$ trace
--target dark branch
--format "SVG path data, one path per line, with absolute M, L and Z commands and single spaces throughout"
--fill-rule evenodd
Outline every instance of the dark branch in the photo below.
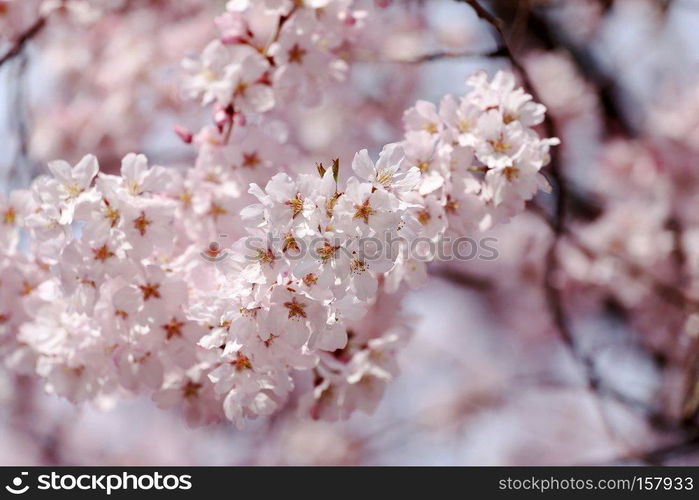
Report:
M 588 48 L 580 46 L 572 41 L 563 30 L 559 28 L 537 9 L 531 9 L 527 32 L 530 37 L 548 50 L 563 49 L 569 54 L 572 62 L 583 77 L 595 88 L 605 120 L 604 123 L 608 134 L 618 133 L 628 137 L 633 137 L 637 135 L 634 124 L 624 111 L 618 101 L 618 97 L 621 93 L 618 83 L 614 79 L 609 77 L 599 60 Z M 629 99 L 630 95 L 626 93 L 624 98 Z
M 674 458 L 699 453 L 699 433 L 690 433 L 688 436 L 674 443 L 661 446 L 657 448 L 639 453 L 632 454 L 616 459 L 612 463 L 620 464 L 638 462 L 654 465 L 662 465 L 668 460 Z
M 497 33 L 502 45 L 500 49 L 520 75 L 524 86 L 536 102 L 542 102 L 526 70 L 512 50 L 503 29 L 503 22 L 492 14 L 480 4 L 478 0 L 456 0 L 466 3 L 473 8 L 477 15 L 493 27 Z M 551 152 L 551 160 L 549 168 L 550 179 L 556 192 L 555 203 L 554 232 L 559 235 L 563 230 L 567 197 L 567 189 L 561 174 L 560 163 L 560 156 L 557 148 L 553 148 Z M 549 113 L 546 113 L 543 124 L 544 130 L 548 137 L 558 137 L 555 124 Z
M 683 426 L 660 410 L 650 407 L 645 403 L 631 398 L 607 385 L 598 374 L 593 357 L 581 348 L 573 332 L 566 314 L 562 298 L 555 279 L 560 269 L 557 248 L 563 236 L 569 234 L 566 227 L 568 190 L 566 182 L 561 171 L 560 157 L 558 148 L 553 148 L 549 168 L 549 179 L 553 185 L 555 196 L 554 201 L 553 214 L 550 218 L 541 212 L 553 232 L 553 240 L 547 252 L 545 276 L 545 293 L 552 319 L 564 343 L 574 358 L 582 367 L 588 389 L 600 398 L 611 399 L 643 415 L 654 427 L 664 430 L 679 430 Z M 525 69 L 511 49 L 504 32 L 502 21 L 490 13 L 476 0 L 458 0 L 471 6 L 479 17 L 491 25 L 498 33 L 502 46 L 502 50 L 513 66 L 520 74 L 525 87 L 537 102 L 542 102 Z M 547 113 L 543 126 L 547 137 L 558 137 L 553 119 Z M 677 298 L 673 288 L 673 298 Z
M 489 58 L 508 57 L 506 50 L 502 47 L 485 53 L 459 52 L 455 52 L 441 51 L 423 54 L 410 58 L 388 59 L 354 59 L 354 61 L 365 62 L 391 63 L 410 64 L 418 64 L 440 60 L 451 59 L 474 58 Z
M 558 149 L 553 147 L 549 169 L 550 179 L 554 189 L 554 215 L 551 222 L 554 233 L 554 239 L 547 253 L 546 286 L 547 298 L 554 321 L 564 341 L 584 367 L 587 377 L 588 385 L 592 390 L 599 384 L 590 361 L 579 353 L 574 338 L 566 320 L 560 295 L 552 280 L 558 269 L 556 250 L 559 238 L 564 232 L 566 212 L 567 188 L 561 173 Z M 512 51 L 504 32 L 502 21 L 493 15 L 476 0 L 456 0 L 466 3 L 472 7 L 478 16 L 492 26 L 496 30 L 502 45 L 502 49 L 514 68 L 519 72 L 525 87 L 537 103 L 541 101 L 526 70 Z M 550 114 L 546 114 L 543 124 L 547 137 L 557 137 L 556 128 Z
M 15 40 L 9 50 L 4 55 L 0 57 L 0 66 L 20 54 L 27 43 L 42 31 L 46 24 L 46 17 L 39 17 L 36 21 Z
M 430 268 L 430 274 L 436 276 L 454 284 L 482 292 L 492 291 L 496 285 L 488 278 L 458 270 L 451 267 L 437 265 Z

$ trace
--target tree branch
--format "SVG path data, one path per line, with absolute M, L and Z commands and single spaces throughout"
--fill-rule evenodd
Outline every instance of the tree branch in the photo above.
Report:
M 684 456 L 690 454 L 699 453 L 699 433 L 690 433 L 684 438 L 674 443 L 664 445 L 654 449 L 621 457 L 612 461 L 612 464 L 622 464 L 632 462 L 641 462 L 653 465 L 661 465 L 669 459 Z
M 412 64 L 417 64 L 448 59 L 475 58 L 489 58 L 508 57 L 506 50 L 502 46 L 492 51 L 484 53 L 460 52 L 439 51 L 430 53 L 422 54 L 411 58 L 383 59 L 380 58 L 376 59 L 366 58 L 368 59 L 355 58 L 352 60 L 359 62 L 389 63 Z
M 444 279 L 445 281 L 481 292 L 487 292 L 491 291 L 495 288 L 495 284 L 487 277 L 480 276 L 446 266 L 436 265 L 438 266 L 431 266 L 429 271 L 431 275 Z
M 564 49 L 577 69 L 587 82 L 594 86 L 602 109 L 607 134 L 617 133 L 629 137 L 635 137 L 637 132 L 632 121 L 617 100 L 620 90 L 618 83 L 609 76 L 596 56 L 588 48 L 579 46 L 567 36 L 565 32 L 556 26 L 545 16 L 533 9 L 530 14 L 528 34 L 547 50 Z M 628 92 L 625 97 L 629 98 Z
M 19 35 L 19 36 L 12 44 L 10 48 L 4 55 L 0 57 L 0 66 L 20 54 L 27 43 L 42 31 L 46 24 L 46 17 L 39 17 L 29 28 Z
M 553 148 L 549 168 L 550 179 L 555 190 L 554 207 L 554 215 L 551 223 L 554 234 L 554 239 L 547 252 L 547 265 L 545 277 L 546 296 L 553 319 L 560 333 L 562 338 L 573 354 L 581 363 L 584 368 L 588 385 L 593 390 L 600 384 L 590 359 L 580 353 L 577 344 L 568 324 L 560 296 L 553 279 L 558 270 L 557 253 L 558 240 L 564 232 L 566 215 L 567 188 L 561 173 L 559 153 L 557 148 Z M 526 70 L 511 49 L 503 29 L 503 22 L 493 15 L 480 4 L 478 0 L 456 0 L 466 3 L 474 9 L 478 17 L 490 24 L 496 31 L 500 39 L 505 56 L 509 59 L 513 67 L 518 71 L 527 90 L 537 102 L 542 102 Z M 546 113 L 543 124 L 545 132 L 548 137 L 557 137 L 556 128 L 551 115 Z
M 549 168 L 549 179 L 553 186 L 555 195 L 552 218 L 541 213 L 553 231 L 553 240 L 547 251 L 545 277 L 544 282 L 546 298 L 553 322 L 559 332 L 561 338 L 573 357 L 581 365 L 588 389 L 600 398 L 610 398 L 644 415 L 654 427 L 664 430 L 678 430 L 684 426 L 662 412 L 630 397 L 605 384 L 597 372 L 594 359 L 580 347 L 570 325 L 556 281 L 560 268 L 557 249 L 562 237 L 570 233 L 566 229 L 568 189 L 561 170 L 559 148 L 553 148 Z M 510 47 L 503 29 L 503 22 L 488 11 L 476 0 L 457 0 L 471 6 L 479 17 L 493 27 L 499 36 L 505 56 L 509 59 L 513 67 L 520 73 L 524 85 L 537 103 L 542 101 L 532 83 L 527 72 Z M 550 115 L 546 114 L 543 126 L 547 137 L 558 137 L 555 124 Z M 606 420 L 604 410 L 600 407 L 602 418 Z M 678 298 L 673 292 L 672 297 Z

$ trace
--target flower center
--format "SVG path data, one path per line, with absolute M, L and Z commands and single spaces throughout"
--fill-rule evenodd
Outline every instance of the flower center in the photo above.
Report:
M 153 222 L 147 219 L 144 212 L 141 212 L 140 216 L 134 220 L 134 226 L 141 236 L 145 235 L 147 228 Z
M 216 220 L 219 216 L 227 214 L 227 210 L 223 207 L 217 204 L 212 202 L 209 212 L 209 216 L 210 214 Z
M 449 213 L 454 214 L 458 211 L 459 205 L 450 195 L 447 195 L 447 200 L 445 206 L 445 211 Z
M 303 200 L 299 192 L 293 199 L 291 199 L 284 203 L 292 208 L 292 218 L 296 218 L 296 216 L 300 214 L 303 209 Z
M 194 382 L 190 380 L 182 388 L 182 394 L 185 399 L 192 399 L 197 397 L 198 393 L 202 386 L 202 384 Z
M 179 197 L 185 207 L 190 205 L 192 200 L 192 196 L 189 192 L 185 191 L 181 193 Z
M 162 297 L 161 296 L 159 290 L 160 284 L 155 284 L 147 283 L 144 285 L 139 285 L 139 287 L 143 293 L 144 301 L 146 301 L 153 297 L 158 299 Z
M 10 207 L 4 212 L 3 217 L 3 222 L 8 225 L 14 225 L 14 224 L 16 220 L 16 212 L 14 208 Z
M 285 302 L 284 305 L 288 310 L 288 319 L 295 318 L 306 318 L 307 316 L 305 310 L 306 304 L 298 302 L 295 297 L 290 301 Z
M 104 198 L 105 208 L 105 218 L 110 221 L 111 228 L 115 226 L 118 221 L 120 216 L 119 211 L 110 206 L 109 202 Z
M 336 251 L 340 248 L 337 246 L 331 245 L 328 241 L 325 241 L 321 247 L 316 248 L 317 253 L 320 258 L 322 262 L 326 262 L 335 256 Z
M 81 194 L 84 191 L 82 187 L 75 183 L 71 183 L 64 186 L 68 195 L 70 198 L 74 198 Z
M 236 96 L 244 96 L 246 92 L 248 85 L 245 81 L 240 81 L 237 85 L 235 89 L 234 94 Z
M 240 308 L 239 313 L 240 311 L 241 316 L 249 318 L 255 318 L 260 307 L 246 308 L 242 307 L 244 308 Z
M 287 233 L 284 238 L 284 241 L 283 245 L 282 250 L 285 254 L 289 249 L 293 250 L 297 252 L 299 251 L 299 247 L 294 237 L 291 233 Z
M 270 335 L 268 339 L 267 340 L 263 340 L 263 345 L 264 343 L 265 347 L 269 347 L 274 343 L 275 339 L 279 337 L 279 335 L 277 335 L 270 333 Z
M 250 359 L 246 356 L 238 352 L 235 360 L 230 363 L 235 367 L 237 371 L 240 371 L 248 369 L 252 369 L 252 365 Z
M 502 171 L 502 175 L 506 178 L 508 182 L 511 182 L 519 177 L 519 169 L 513 166 L 507 166 L 509 167 L 505 167 Z
M 310 287 L 316 284 L 318 280 L 318 278 L 315 274 L 311 273 L 309 273 L 303 277 L 303 281 L 306 286 Z
M 351 272 L 355 273 L 360 274 L 366 271 L 367 267 L 366 263 L 362 260 L 360 260 L 355 258 L 351 260 L 350 266 Z
M 257 260 L 262 264 L 267 264 L 272 265 L 276 259 L 273 250 L 268 248 L 267 250 L 257 249 Z
M 369 205 L 369 199 L 366 199 L 361 205 L 355 204 L 354 207 L 356 211 L 352 219 L 362 219 L 366 225 L 367 223 L 368 225 L 369 217 L 377 212 Z
M 251 153 L 243 153 L 243 159 L 242 166 L 248 168 L 254 168 L 260 164 L 261 160 L 256 151 Z
M 94 254 L 94 259 L 99 261 L 104 262 L 108 259 L 115 256 L 115 253 L 110 250 L 106 243 L 100 247 L 92 250 Z
M 20 293 L 20 295 L 25 296 L 29 295 L 36 287 L 37 286 L 33 285 L 27 281 L 23 281 L 22 285 L 22 289 Z
M 495 140 L 489 140 L 488 143 L 492 146 L 493 150 L 499 153 L 505 153 L 510 149 L 510 145 L 506 143 L 501 135 Z
M 298 44 L 294 44 L 288 52 L 288 59 L 289 63 L 294 63 L 301 64 L 307 52 L 305 49 L 301 48 Z
M 421 210 L 417 215 L 418 220 L 423 226 L 428 224 L 429 220 L 430 221 L 431 217 L 430 213 L 426 210 Z
M 169 340 L 176 336 L 181 338 L 182 334 L 182 327 L 184 326 L 184 322 L 178 320 L 174 316 L 169 323 L 160 326 L 165 330 L 166 334 L 166 339 Z
M 376 177 L 376 181 L 380 184 L 385 186 L 385 185 L 389 184 L 393 177 L 393 173 L 389 170 L 385 169 L 381 169 L 377 171 Z
M 424 127 L 427 132 L 431 134 L 434 134 L 438 132 L 438 126 L 437 124 L 433 122 L 429 122 Z

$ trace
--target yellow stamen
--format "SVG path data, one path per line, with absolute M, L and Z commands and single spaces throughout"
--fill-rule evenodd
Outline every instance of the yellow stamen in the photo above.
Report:
M 365 262 L 357 259 L 356 258 L 351 261 L 350 268 L 351 268 L 351 272 L 358 273 L 362 273 L 366 271 L 367 267 Z
M 501 135 L 498 139 L 494 140 L 489 140 L 488 142 L 496 152 L 500 153 L 504 153 L 508 151 L 510 149 L 510 145 L 504 142 L 504 140 Z
M 316 284 L 318 280 L 318 277 L 312 273 L 309 273 L 303 277 L 303 281 L 306 286 L 310 287 Z
M 16 220 L 16 212 L 14 208 L 10 207 L 4 212 L 3 217 L 3 222 L 8 225 L 14 225 L 14 224 Z
M 36 285 L 33 285 L 27 281 L 23 281 L 22 285 L 22 289 L 20 293 L 20 295 L 25 296 L 29 295 L 36 287 Z
M 508 166 L 502 170 L 502 175 L 506 178 L 508 182 L 511 182 L 519 177 L 519 169 L 513 166 Z
M 183 205 L 188 206 L 190 205 L 192 200 L 192 196 L 189 192 L 185 191 L 181 193 L 179 197 L 183 204 Z
M 276 258 L 272 250 L 268 248 L 267 250 L 257 249 L 257 260 L 262 264 L 268 264 L 273 265 Z
M 290 249 L 295 251 L 297 252 L 299 251 L 299 247 L 294 237 L 291 233 L 288 233 L 284 238 L 284 245 L 283 243 L 282 251 L 286 253 Z
M 431 218 L 431 217 L 430 213 L 426 210 L 421 210 L 417 215 L 418 221 L 423 225 L 427 225 Z
M 336 251 L 339 249 L 339 246 L 332 246 L 329 242 L 325 241 L 322 247 L 316 248 L 316 251 L 322 262 L 326 262 L 335 256 Z
M 459 205 L 450 195 L 447 195 L 447 200 L 445 206 L 445 211 L 449 213 L 454 214 L 458 211 Z
M 301 213 L 303 209 L 303 200 L 300 194 L 297 194 L 295 198 L 288 200 L 285 204 L 291 207 L 292 211 L 292 219 L 297 217 Z

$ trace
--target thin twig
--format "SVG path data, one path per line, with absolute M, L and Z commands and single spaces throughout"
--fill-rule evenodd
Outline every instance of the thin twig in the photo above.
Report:
M 438 266 L 430 266 L 430 274 L 443 279 L 448 282 L 452 283 L 481 292 L 488 292 L 494 290 L 495 284 L 489 278 L 459 270 L 446 266 Z
M 42 31 L 46 24 L 46 17 L 39 17 L 31 26 L 17 37 L 8 51 L 4 55 L 0 57 L 0 66 L 20 54 L 27 43 Z
M 567 34 L 565 30 L 558 28 L 549 17 L 539 14 L 536 9 L 532 9 L 529 20 L 528 33 L 532 39 L 538 42 L 544 49 L 553 51 L 563 49 L 570 56 L 570 60 L 588 83 L 594 86 L 604 117 L 605 132 L 609 135 L 621 134 L 626 137 L 634 137 L 638 135 L 634 122 L 617 100 L 620 90 L 618 83 L 612 78 L 590 48 L 576 44 Z M 632 96 L 630 96 L 628 92 L 623 96 L 627 102 Z
M 418 64 L 440 60 L 455 59 L 478 58 L 489 58 L 508 57 L 506 50 L 501 47 L 491 51 L 483 53 L 473 52 L 458 52 L 440 51 L 417 55 L 418 56 L 403 58 L 368 58 L 364 59 L 360 58 L 353 58 L 353 62 L 391 63 L 406 64 Z
M 490 24 L 496 31 L 502 44 L 499 50 L 510 62 L 520 75 L 524 86 L 536 102 L 543 102 L 523 65 L 516 56 L 510 46 L 503 29 L 503 22 L 493 15 L 476 0 L 456 0 L 466 3 L 474 9 L 478 17 Z M 567 189 L 560 168 L 560 159 L 558 149 L 554 147 L 551 152 L 551 160 L 549 166 L 549 172 L 556 191 L 554 226 L 556 234 L 560 234 L 563 230 L 565 219 L 565 212 L 567 201 Z M 549 113 L 544 116 L 543 128 L 548 137 L 558 137 L 555 124 Z
M 661 465 L 669 459 L 684 456 L 691 454 L 699 453 L 699 433 L 690 433 L 684 438 L 674 443 L 663 445 L 654 449 L 648 450 L 640 453 L 630 454 L 616 459 L 611 462 L 613 464 L 622 464 L 632 462 L 640 462 L 648 464 Z
M 557 250 L 559 237 L 563 234 L 565 226 L 566 212 L 567 188 L 561 173 L 558 149 L 554 148 L 551 153 L 551 159 L 549 167 L 549 173 L 555 192 L 553 225 L 554 239 L 547 252 L 547 264 L 545 280 L 547 300 L 555 323 L 563 340 L 567 344 L 574 355 L 583 365 L 589 387 L 593 391 L 599 384 L 592 361 L 580 351 L 567 321 L 560 294 L 554 282 L 555 275 L 558 271 Z M 503 29 L 503 22 L 493 15 L 476 0 L 456 0 L 466 3 L 472 7 L 478 16 L 492 26 L 499 36 L 503 52 L 520 75 L 524 85 L 535 101 L 542 102 L 526 70 L 511 49 Z M 547 137 L 557 137 L 556 128 L 550 114 L 546 114 L 543 124 Z

